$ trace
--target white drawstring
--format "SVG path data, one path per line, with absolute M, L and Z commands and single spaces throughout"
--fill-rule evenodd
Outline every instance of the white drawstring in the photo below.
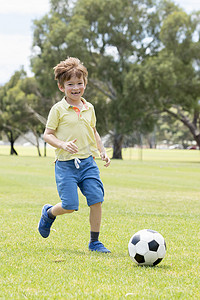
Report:
M 81 162 L 78 158 L 74 158 L 74 163 L 76 168 L 79 169 L 80 167 L 80 165 L 79 165 Z

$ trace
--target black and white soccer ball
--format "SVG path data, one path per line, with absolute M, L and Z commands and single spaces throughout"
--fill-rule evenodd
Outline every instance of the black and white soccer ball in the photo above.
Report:
M 154 266 L 160 263 L 164 257 L 166 253 L 166 244 L 164 239 L 162 235 L 156 231 L 148 229 L 143 229 L 134 234 L 131 238 L 128 245 L 128 251 L 131 258 L 135 263 L 139 265 Z

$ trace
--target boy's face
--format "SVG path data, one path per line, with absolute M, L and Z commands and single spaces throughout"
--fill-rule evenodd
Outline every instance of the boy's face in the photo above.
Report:
M 84 93 L 85 87 L 85 85 L 84 80 L 82 76 L 79 78 L 75 76 L 72 76 L 70 79 L 64 82 L 64 87 L 62 87 L 59 85 L 58 85 L 60 90 L 65 93 L 66 96 L 69 101 L 78 103 L 79 102 L 81 101 L 81 98 Z

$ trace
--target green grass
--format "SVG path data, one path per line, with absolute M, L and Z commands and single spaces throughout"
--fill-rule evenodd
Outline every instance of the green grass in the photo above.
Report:
M 88 215 L 89 211 L 84 198 L 80 193 L 80 211 L 73 214 L 58 217 L 54 224 L 50 237 L 46 239 L 41 238 L 37 230 L 37 225 L 40 218 L 42 206 L 46 203 L 54 204 L 59 201 L 54 178 L 54 168 L 53 157 L 41 158 L 29 148 L 19 148 L 21 156 L 17 157 L 8 156 L 6 147 L 0 146 L 0 203 L 1 207 L 0 222 L 0 299 L 132 299 L 200 299 L 199 283 L 200 257 L 199 247 L 200 243 L 200 156 L 198 151 L 183 151 L 143 150 L 143 161 L 138 160 L 138 150 L 131 150 L 131 161 L 129 151 L 124 152 L 125 160 L 121 161 L 113 160 L 110 167 L 106 169 L 101 161 L 97 160 L 106 191 L 100 239 L 113 253 L 105 255 L 88 251 L 89 229 Z M 127 247 L 130 238 L 137 230 L 149 228 L 159 231 L 165 238 L 167 245 L 167 253 L 162 262 L 156 267 L 138 267 L 129 259 Z

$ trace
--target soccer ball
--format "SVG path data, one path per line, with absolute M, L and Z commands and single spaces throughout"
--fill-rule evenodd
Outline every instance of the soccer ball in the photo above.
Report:
M 128 251 L 131 258 L 135 263 L 139 265 L 154 266 L 160 263 L 164 257 L 166 253 L 166 244 L 164 239 L 162 235 L 156 231 L 148 229 L 144 229 L 139 231 L 132 236 L 129 242 L 128 247 Z

